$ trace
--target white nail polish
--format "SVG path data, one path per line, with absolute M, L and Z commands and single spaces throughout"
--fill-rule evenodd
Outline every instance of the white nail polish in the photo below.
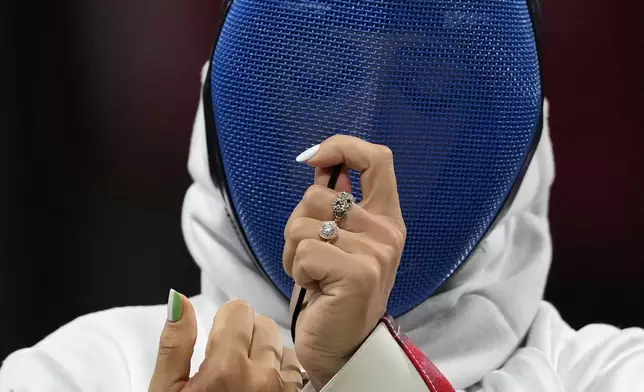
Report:
M 309 160 L 318 152 L 320 148 L 320 144 L 319 144 L 309 148 L 296 157 L 296 161 L 299 162 L 305 162 Z

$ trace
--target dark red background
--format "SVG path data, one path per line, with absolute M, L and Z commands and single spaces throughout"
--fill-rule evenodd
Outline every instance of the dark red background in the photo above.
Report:
M 0 207 L 2 241 L 0 249 L 0 306 L 2 310 L 0 358 L 16 348 L 33 344 L 53 329 L 81 314 L 114 306 L 162 303 L 170 286 L 192 295 L 198 292 L 198 272 L 184 247 L 179 221 L 182 196 L 189 184 L 186 163 L 191 128 L 199 93 L 199 69 L 210 53 L 219 10 L 218 0 L 167 1 L 163 0 L 66 0 L 53 3 L 10 4 L 2 11 L 8 30 L 8 61 L 2 61 L 3 75 L 9 76 L 3 86 L 2 153 Z M 556 304 L 573 327 L 597 320 L 624 325 L 644 325 L 644 261 L 640 248 L 644 234 L 644 118 L 644 29 L 639 19 L 644 9 L 640 1 L 545 0 L 542 34 L 545 71 L 545 91 L 551 102 L 551 125 L 557 164 L 557 177 L 551 204 L 555 257 L 546 297 Z
M 633 0 L 606 1 L 544 0 L 544 47 L 545 91 L 551 102 L 551 129 L 556 161 L 556 179 L 551 202 L 551 220 L 554 243 L 554 261 L 547 295 L 559 308 L 565 317 L 576 326 L 595 320 L 627 325 L 632 324 L 644 325 L 644 257 L 642 251 L 644 227 L 644 26 L 641 22 L 644 3 Z

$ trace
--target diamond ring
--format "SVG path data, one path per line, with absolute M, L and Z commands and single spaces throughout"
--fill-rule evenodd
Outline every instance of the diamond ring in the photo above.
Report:
M 319 232 L 319 236 L 326 241 L 330 241 L 334 239 L 338 236 L 339 230 L 338 225 L 333 221 L 326 221 L 321 223 Z

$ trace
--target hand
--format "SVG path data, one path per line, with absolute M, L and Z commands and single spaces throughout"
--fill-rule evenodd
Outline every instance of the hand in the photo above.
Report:
M 228 392 L 297 392 L 302 386 L 301 373 L 293 351 L 283 347 L 278 327 L 273 320 L 264 316 L 256 316 L 252 308 L 244 301 L 236 300 L 223 305 L 214 317 L 214 324 L 209 335 L 205 359 L 196 374 L 190 379 L 190 362 L 197 333 L 195 312 L 189 300 L 184 296 L 172 291 L 171 298 L 175 296 L 175 307 L 169 300 L 169 319 L 180 319 L 174 322 L 167 321 L 161 336 L 156 366 L 149 388 L 149 392 L 194 392 L 199 391 Z
M 317 168 L 315 181 L 293 212 L 285 228 L 284 268 L 298 285 L 310 291 L 308 301 L 299 316 L 296 327 L 295 348 L 296 354 L 316 389 L 323 387 L 344 365 L 368 336 L 385 313 L 406 238 L 406 230 L 400 208 L 392 152 L 386 147 L 347 136 L 334 136 L 323 142 L 313 157 L 306 162 Z M 347 168 L 360 171 L 363 201 L 350 209 L 345 219 L 338 224 L 340 228 L 338 237 L 330 242 L 323 241 L 318 235 L 321 222 L 332 220 L 332 202 L 340 191 L 351 191 L 351 184 Z M 343 164 L 345 169 L 338 180 L 335 191 L 326 187 L 333 166 Z

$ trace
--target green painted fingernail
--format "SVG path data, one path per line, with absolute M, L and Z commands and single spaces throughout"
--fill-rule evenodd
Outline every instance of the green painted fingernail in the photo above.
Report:
M 170 289 L 168 298 L 167 309 L 167 320 L 171 322 L 176 322 L 180 320 L 182 316 L 183 311 L 183 307 L 181 295 L 176 291 L 174 289 Z

